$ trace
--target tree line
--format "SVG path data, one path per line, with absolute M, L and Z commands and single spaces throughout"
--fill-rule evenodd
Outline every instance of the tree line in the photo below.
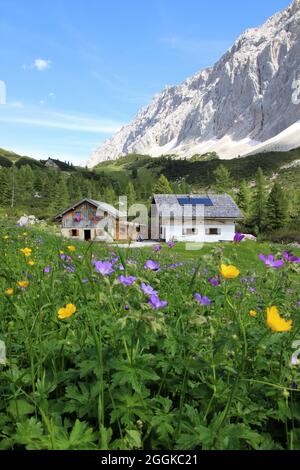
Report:
M 158 177 L 153 174 L 152 179 L 147 180 L 140 176 L 135 168 L 130 175 L 130 180 L 123 183 L 102 172 L 98 173 L 83 169 L 71 172 L 67 172 L 24 165 L 20 167 L 13 166 L 9 168 L 0 167 L 0 209 L 6 211 L 14 211 L 15 213 L 30 212 L 41 218 L 51 218 L 62 210 L 85 197 L 117 205 L 119 195 L 127 195 L 129 207 L 136 202 L 150 204 L 152 194 L 188 194 L 201 191 L 201 181 L 197 182 L 197 186 L 188 184 L 184 177 L 172 182 L 163 174 Z M 244 180 L 237 183 L 233 178 L 230 172 L 223 164 L 219 164 L 213 173 L 212 183 L 208 189 L 218 193 L 229 193 L 235 200 L 245 216 L 241 229 L 257 234 L 271 232 L 284 228 L 298 228 L 300 224 L 300 192 L 289 192 L 276 181 L 268 180 L 260 167 L 253 182 Z

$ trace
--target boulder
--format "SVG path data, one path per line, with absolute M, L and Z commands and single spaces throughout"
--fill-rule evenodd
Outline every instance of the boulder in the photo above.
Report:
M 256 241 L 257 239 L 254 235 L 250 234 L 244 234 L 244 240 Z

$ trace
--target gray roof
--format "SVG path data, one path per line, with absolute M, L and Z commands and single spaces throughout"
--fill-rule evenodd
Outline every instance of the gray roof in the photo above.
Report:
M 71 206 L 56 216 L 55 219 L 58 219 L 68 212 L 74 209 L 80 205 L 85 202 L 87 202 L 93 205 L 98 210 L 100 209 L 106 212 L 115 217 L 122 217 L 122 218 L 126 217 L 126 213 L 118 210 L 113 206 L 107 203 L 87 198 L 85 198 Z
M 170 211 L 174 213 L 174 216 L 182 217 L 184 208 L 178 203 L 178 198 L 185 198 L 190 197 L 191 201 L 195 198 L 208 198 L 212 201 L 212 206 L 204 206 L 204 217 L 207 219 L 243 219 L 244 217 L 241 211 L 231 197 L 227 194 L 198 194 L 186 195 L 163 194 L 154 195 L 154 201 L 162 215 L 163 216 L 170 216 Z M 197 206 L 193 206 L 193 215 L 195 215 Z

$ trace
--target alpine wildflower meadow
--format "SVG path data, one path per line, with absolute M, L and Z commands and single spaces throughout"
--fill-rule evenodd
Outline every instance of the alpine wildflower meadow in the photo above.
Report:
M 292 247 L 243 241 L 238 235 L 233 243 L 207 246 L 197 252 L 185 252 L 181 244 L 171 243 L 143 249 L 119 248 L 113 245 L 78 242 L 68 246 L 68 241 L 34 227 L 24 234 L 20 228 L 4 228 L 0 228 L 0 341 L 5 345 L 6 357 L 0 361 L 0 448 L 38 450 L 96 449 L 117 450 L 148 449 L 233 450 L 300 449 L 300 371 L 294 345 L 300 338 L 300 250 Z

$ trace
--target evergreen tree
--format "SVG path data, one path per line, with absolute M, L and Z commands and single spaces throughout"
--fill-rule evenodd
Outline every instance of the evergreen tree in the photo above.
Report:
M 133 182 L 129 182 L 126 189 L 127 202 L 127 206 L 128 208 L 130 207 L 137 202 L 137 198 L 134 186 L 132 183 Z
M 35 176 L 34 181 L 34 191 L 40 195 L 42 194 L 43 188 L 43 180 L 42 173 L 41 175 L 39 171 Z
M 137 179 L 138 175 L 138 173 L 137 168 L 134 168 L 131 173 L 132 180 L 133 179 Z
M 80 184 L 80 179 L 74 175 L 73 175 L 69 177 L 67 181 L 68 191 L 71 203 L 75 203 L 80 201 L 83 197 L 83 193 Z
M 116 200 L 116 195 L 114 190 L 112 186 L 110 185 L 108 185 L 105 189 L 103 195 L 103 201 L 108 203 L 110 204 L 114 204 Z
M 261 168 L 259 168 L 256 175 L 254 196 L 253 201 L 253 221 L 254 225 L 258 228 L 259 232 L 263 231 L 266 225 L 265 220 L 267 213 L 267 198 L 268 200 L 267 192 L 267 188 L 266 181 L 265 177 Z
M 54 197 L 52 207 L 54 213 L 58 213 L 61 210 L 65 209 L 68 205 L 70 201 L 70 199 L 67 185 L 64 177 L 61 176 L 58 180 L 54 188 Z
M 11 192 L 12 194 L 11 187 L 11 170 L 6 168 L 1 168 L 0 166 L 0 207 L 6 207 L 10 205 L 11 203 Z
M 214 188 L 216 192 L 221 193 L 231 193 L 234 186 L 233 180 L 232 180 L 230 172 L 223 164 L 222 164 L 217 167 L 213 173 L 215 179 Z
M 237 195 L 237 203 L 239 207 L 243 212 L 246 218 L 249 216 L 251 207 L 252 196 L 252 192 L 250 188 L 248 183 L 244 180 L 243 180 L 240 186 L 239 191 Z
M 161 174 L 157 182 L 154 184 L 152 192 L 154 194 L 172 194 L 173 192 L 172 186 L 171 185 L 167 178 L 162 174 Z
M 298 230 L 299 230 L 300 224 L 300 191 L 299 191 L 295 193 L 293 191 L 292 195 L 293 196 L 292 203 L 293 203 L 291 213 L 291 218 L 290 225 L 292 229 L 294 228 Z
M 275 182 L 271 191 L 268 198 L 267 205 L 266 229 L 270 231 L 273 231 L 279 228 L 283 228 L 287 223 L 288 211 L 288 205 L 286 197 L 284 192 L 282 188 L 278 182 Z
M 190 185 L 185 181 L 181 181 L 183 182 L 176 183 L 172 186 L 174 186 L 174 192 L 177 194 L 190 194 L 192 193 L 192 189 L 191 185 Z

